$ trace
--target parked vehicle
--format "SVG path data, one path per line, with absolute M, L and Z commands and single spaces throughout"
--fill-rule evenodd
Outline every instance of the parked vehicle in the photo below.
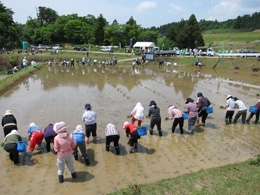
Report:
M 39 49 L 51 49 L 51 47 L 47 45 L 40 44 L 36 47 Z
M 86 49 L 85 48 L 80 46 L 78 46 L 74 47 L 74 50 L 77 51 L 86 51 Z
M 57 50 L 62 50 L 62 45 L 56 44 L 54 45 L 53 45 L 52 49 Z
M 166 56 L 170 56 L 175 55 L 176 51 L 175 53 L 175 50 L 160 50 L 160 48 L 158 47 L 154 47 L 153 50 L 154 55 L 157 56 L 161 56 L 159 55 Z
M 214 49 L 210 47 L 198 47 L 198 55 L 203 56 L 212 56 L 216 55 L 216 53 Z
M 102 48 L 101 51 L 104 52 L 113 52 L 114 51 L 112 47 L 111 48 L 107 47 L 108 48 Z
M 260 53 L 260 52 L 258 52 L 254 50 L 250 49 L 245 49 L 247 50 L 243 50 L 238 53 L 246 53 L 250 54 L 255 53 Z

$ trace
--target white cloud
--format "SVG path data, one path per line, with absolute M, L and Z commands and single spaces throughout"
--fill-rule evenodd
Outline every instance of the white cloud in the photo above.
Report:
M 182 11 L 183 9 L 183 8 L 175 4 L 171 3 L 170 4 L 170 8 L 176 11 Z
M 142 2 L 134 9 L 139 12 L 145 11 L 151 9 L 153 9 L 157 7 L 157 4 L 155 2 L 149 1 L 144 1 L 146 2 Z

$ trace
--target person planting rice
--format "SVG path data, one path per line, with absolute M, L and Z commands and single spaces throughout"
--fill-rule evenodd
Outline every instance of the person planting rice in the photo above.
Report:
M 240 100 L 236 97 L 234 97 L 234 99 L 236 103 L 236 108 L 240 109 L 239 110 L 235 116 L 234 121 L 235 124 L 237 121 L 241 116 L 242 114 L 242 123 L 245 124 L 247 112 L 247 108 L 244 103 L 244 102 Z
M 46 146 L 47 152 L 50 152 L 51 147 L 50 146 L 51 143 L 54 143 L 54 138 L 56 135 L 55 131 L 53 129 L 53 124 L 49 124 L 44 130 L 44 137 L 46 142 Z
M 120 154 L 119 144 L 118 144 L 120 137 L 119 131 L 117 130 L 116 126 L 110 123 L 106 126 L 105 132 L 106 140 L 106 151 L 109 151 L 110 149 L 110 143 L 113 142 L 114 142 L 114 146 L 116 151 L 116 154 Z
M 6 110 L 6 112 L 2 118 L 2 124 L 4 132 L 4 136 L 8 135 L 11 131 L 15 129 L 16 130 L 18 130 L 17 126 L 17 122 L 15 117 L 14 116 L 11 110 Z
M 232 96 L 230 95 L 228 95 L 227 98 L 227 103 L 225 107 L 223 108 L 227 108 L 227 111 L 225 117 L 225 121 L 226 125 L 230 124 L 232 122 L 232 118 L 235 111 L 236 103 Z
M 190 98 L 187 98 L 186 103 L 185 101 L 186 107 L 186 112 L 188 112 L 188 132 L 191 133 L 192 133 L 194 129 L 195 131 L 195 123 L 197 119 L 198 115 L 197 106 L 194 102 L 194 100 Z
M 89 137 L 92 132 L 93 140 L 95 143 L 97 138 L 96 139 L 97 133 L 96 135 L 97 126 L 96 121 L 97 117 L 95 112 L 92 110 L 92 106 L 90 104 L 86 104 L 85 106 L 85 110 L 83 114 L 82 119 L 85 123 L 86 137 L 85 141 L 88 145 L 89 141 Z
M 141 103 L 139 102 L 138 102 L 135 107 L 132 111 L 130 115 L 130 117 L 132 117 L 131 123 L 134 124 L 137 119 L 138 122 L 138 126 L 140 127 L 144 118 L 144 109 Z
M 65 167 L 65 163 L 71 173 L 72 177 L 72 178 L 76 178 L 77 176 L 73 160 L 73 149 L 77 144 L 77 143 L 74 139 L 72 134 L 68 133 L 67 130 L 68 129 L 64 121 L 60 122 L 58 122 L 54 124 L 54 131 L 55 131 L 57 135 L 54 139 L 54 149 L 56 153 L 57 151 L 57 158 L 58 176 L 59 182 L 62 183 L 64 179 L 63 174 L 64 176 Z
M 153 129 L 156 124 L 157 128 L 157 129 L 159 133 L 159 136 L 162 136 L 161 123 L 160 109 L 157 105 L 154 100 L 151 100 L 149 105 L 150 107 L 148 113 L 148 118 L 151 119 L 150 124 L 150 135 L 153 135 Z
M 32 155 L 32 153 L 34 149 L 36 144 L 38 145 L 38 150 L 41 150 L 41 145 L 44 135 L 40 128 L 41 127 L 36 126 L 35 123 L 30 123 L 30 126 L 28 128 L 28 140 L 30 140 L 30 146 L 29 150 L 28 155 Z
M 169 118 L 171 121 L 174 117 L 175 118 L 172 125 L 172 133 L 176 132 L 175 131 L 175 129 L 179 123 L 179 126 L 181 134 L 183 134 L 183 130 L 184 118 L 183 118 L 181 110 L 174 106 L 170 105 L 168 108 L 168 113 L 170 117 Z
M 22 138 L 17 131 L 18 130 L 13 130 L 5 137 L 4 142 L 4 147 L 5 151 L 9 153 L 9 156 L 10 160 L 14 162 L 14 164 L 20 163 L 19 162 L 19 152 L 17 150 L 17 143 L 18 141 L 22 141 Z
M 200 91 L 197 95 L 198 99 L 198 117 L 202 117 L 202 124 L 205 128 L 205 124 L 208 114 L 206 111 L 207 107 L 210 106 L 211 103 L 210 102 L 208 99 L 209 98 L 204 97 L 202 93 Z
M 77 160 L 78 160 L 78 146 L 80 150 L 86 164 L 88 165 L 90 164 L 88 156 L 86 150 L 85 140 L 84 137 L 85 137 L 82 125 L 77 125 L 76 128 L 77 129 L 72 132 L 72 134 L 74 139 L 77 143 L 77 144 L 73 150 L 74 152 L 74 159 Z
M 137 148 L 138 140 L 140 137 L 137 131 L 137 127 L 133 124 L 129 124 L 127 121 L 124 123 L 124 127 L 123 128 L 125 129 L 126 135 L 128 138 L 130 134 L 130 138 L 128 143 L 130 144 L 129 151 L 131 153 L 135 152 L 134 151 L 133 146 L 136 150 Z
M 257 124 L 259 120 L 260 108 L 260 99 L 255 106 L 253 106 L 258 108 L 256 112 L 257 113 L 251 112 L 250 113 L 250 114 L 246 121 L 248 123 L 249 123 L 251 118 L 255 115 L 256 117 L 255 116 L 255 120 L 254 124 Z

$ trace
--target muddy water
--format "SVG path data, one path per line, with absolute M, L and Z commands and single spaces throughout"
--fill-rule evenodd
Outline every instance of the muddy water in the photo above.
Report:
M 65 173 L 65 182 L 60 185 L 57 177 L 56 156 L 51 153 L 46 153 L 45 149 L 41 152 L 37 152 L 29 159 L 26 154 L 20 154 L 20 162 L 18 166 L 14 166 L 9 159 L 7 153 L 2 149 L 0 156 L 0 171 L 1 175 L 0 186 L 0 192 L 10 194 L 51 194 L 55 193 L 64 194 L 78 193 L 104 194 L 115 191 L 128 185 L 134 183 L 138 184 L 154 182 L 161 179 L 175 177 L 200 170 L 238 162 L 246 160 L 259 154 L 260 144 L 260 136 L 259 125 L 250 124 L 245 125 L 240 123 L 226 126 L 223 120 L 226 110 L 218 108 L 226 103 L 226 96 L 230 94 L 244 101 L 248 107 L 255 104 L 258 100 L 256 96 L 259 91 L 259 86 L 245 84 L 239 81 L 232 81 L 228 79 L 209 75 L 206 70 L 185 72 L 181 72 L 177 69 L 142 68 L 134 70 L 130 67 L 111 68 L 89 67 L 64 69 L 60 67 L 46 67 L 5 94 L 0 99 L 0 111 L 3 115 L 6 109 L 11 109 L 16 117 L 20 134 L 26 139 L 28 126 L 32 121 L 43 129 L 50 123 L 54 123 L 58 121 L 65 121 L 71 131 L 79 124 L 84 124 L 81 119 L 85 104 L 90 102 L 97 114 L 98 133 L 98 142 L 87 144 L 87 151 L 90 158 L 90 166 L 86 166 L 81 159 L 74 162 L 79 178 L 72 180 L 67 167 Z M 161 110 L 163 135 L 159 137 L 156 130 L 153 136 L 143 136 L 139 141 L 137 152 L 133 154 L 128 153 L 127 139 L 122 128 L 127 116 L 138 102 L 142 103 L 147 114 L 150 100 L 155 100 Z M 214 108 L 214 113 L 209 115 L 206 127 L 198 125 L 194 135 L 187 134 L 187 120 L 184 126 L 185 133 L 181 136 L 178 127 L 175 134 L 171 133 L 172 121 L 165 121 L 168 105 L 172 104 L 177 106 L 183 110 L 185 106 L 185 101 L 188 96 L 196 100 L 196 94 L 200 91 L 209 98 Z M 121 154 L 117 156 L 112 152 L 105 152 L 105 140 L 104 129 L 108 122 L 114 123 L 121 132 L 120 145 Z M 148 126 L 150 121 L 144 118 L 143 125 Z M 3 132 L 0 137 L 3 141 Z

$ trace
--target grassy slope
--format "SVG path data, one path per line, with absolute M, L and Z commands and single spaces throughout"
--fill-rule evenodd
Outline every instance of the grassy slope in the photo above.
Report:
M 258 165 L 259 166 L 251 165 L 247 162 L 215 168 L 208 170 L 202 170 L 195 173 L 190 174 L 180 177 L 169 179 L 162 180 L 151 184 L 145 184 L 137 186 L 138 192 L 133 189 L 135 188 L 134 184 L 128 186 L 128 188 L 119 190 L 119 191 L 112 194 L 177 194 L 197 194 L 201 195 L 206 194 L 219 194 L 223 195 L 236 194 L 242 194 L 253 195 L 260 194 L 260 161 Z

